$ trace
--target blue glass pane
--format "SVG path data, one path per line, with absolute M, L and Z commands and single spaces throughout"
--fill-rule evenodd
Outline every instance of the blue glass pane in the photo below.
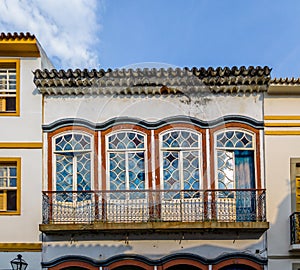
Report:
M 70 134 L 66 135 L 65 134 L 64 138 L 66 142 L 70 142 L 72 138 L 72 135 Z
M 109 156 L 110 163 L 109 163 L 110 183 L 110 189 L 113 190 L 125 190 L 126 188 L 126 181 L 125 183 L 126 175 L 125 158 L 125 154 L 123 153 L 110 153 Z
M 232 142 L 233 141 L 227 141 L 225 146 L 229 148 L 233 148 L 234 146 Z
M 16 176 L 17 175 L 17 171 L 16 167 L 11 167 L 9 168 L 10 172 L 10 176 Z
M 145 188 L 145 184 L 144 165 L 144 153 L 129 153 L 128 155 L 128 159 L 129 169 L 128 167 L 129 173 L 129 188 L 132 190 L 143 189 Z
M 12 187 L 17 187 L 17 179 L 15 178 L 10 178 L 10 181 L 9 186 Z
M 229 140 L 232 139 L 232 138 L 234 134 L 234 132 L 232 131 L 228 131 L 227 133 L 226 131 L 226 136 Z

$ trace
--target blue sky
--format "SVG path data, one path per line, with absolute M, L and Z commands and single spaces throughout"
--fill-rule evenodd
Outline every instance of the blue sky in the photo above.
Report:
M 132 0 L 72 0 L 72 4 L 66 0 L 0 0 L 0 10 L 5 10 L 4 15 L 0 19 L 0 26 L 1 32 L 29 31 L 36 35 L 46 52 L 55 64 L 56 68 L 116 68 L 127 67 L 134 64 L 150 62 L 155 63 L 164 63 L 179 67 L 238 66 L 258 65 L 263 66 L 267 65 L 273 68 L 272 77 L 300 77 L 300 1 L 296 0 L 254 0 L 250 1 L 230 0 Z M 20 17 L 12 16 L 12 12 L 16 14 L 20 13 Z

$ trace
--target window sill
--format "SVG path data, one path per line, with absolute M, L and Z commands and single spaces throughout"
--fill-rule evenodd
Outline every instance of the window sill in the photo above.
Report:
M 18 112 L 0 112 L 0 117 L 11 116 L 19 117 L 20 115 L 20 113 Z
M 20 211 L 10 211 L 12 212 L 4 211 L 0 211 L 0 216 L 8 216 L 17 215 L 15 216 L 20 215 Z

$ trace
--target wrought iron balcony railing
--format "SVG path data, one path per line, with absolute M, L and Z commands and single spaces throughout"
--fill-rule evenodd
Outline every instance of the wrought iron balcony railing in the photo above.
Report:
M 298 244 L 300 244 L 300 212 L 294 212 L 290 217 L 290 237 L 291 245 Z
M 74 192 L 47 191 L 43 192 L 43 224 L 69 224 L 101 222 L 120 223 L 153 222 L 177 221 L 184 222 L 201 222 L 206 221 L 229 222 L 240 222 L 244 221 L 255 222 L 261 222 L 266 221 L 265 202 L 265 190 L 259 189 L 240 189 L 228 190 L 163 190 L 113 191 L 80 191 Z

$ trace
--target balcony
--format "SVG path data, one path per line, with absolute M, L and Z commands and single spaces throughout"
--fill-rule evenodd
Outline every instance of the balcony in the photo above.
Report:
M 203 191 L 179 190 L 173 190 L 113 191 L 93 191 L 63 192 L 47 191 L 43 192 L 43 221 L 40 227 L 41 232 L 52 233 L 71 231 L 90 232 L 94 231 L 103 232 L 144 232 L 148 230 L 155 232 L 211 232 L 219 234 L 235 233 L 241 238 L 259 238 L 263 232 L 267 230 L 269 225 L 266 221 L 265 202 L 265 190 L 251 189 L 240 189 L 228 190 L 207 190 Z

